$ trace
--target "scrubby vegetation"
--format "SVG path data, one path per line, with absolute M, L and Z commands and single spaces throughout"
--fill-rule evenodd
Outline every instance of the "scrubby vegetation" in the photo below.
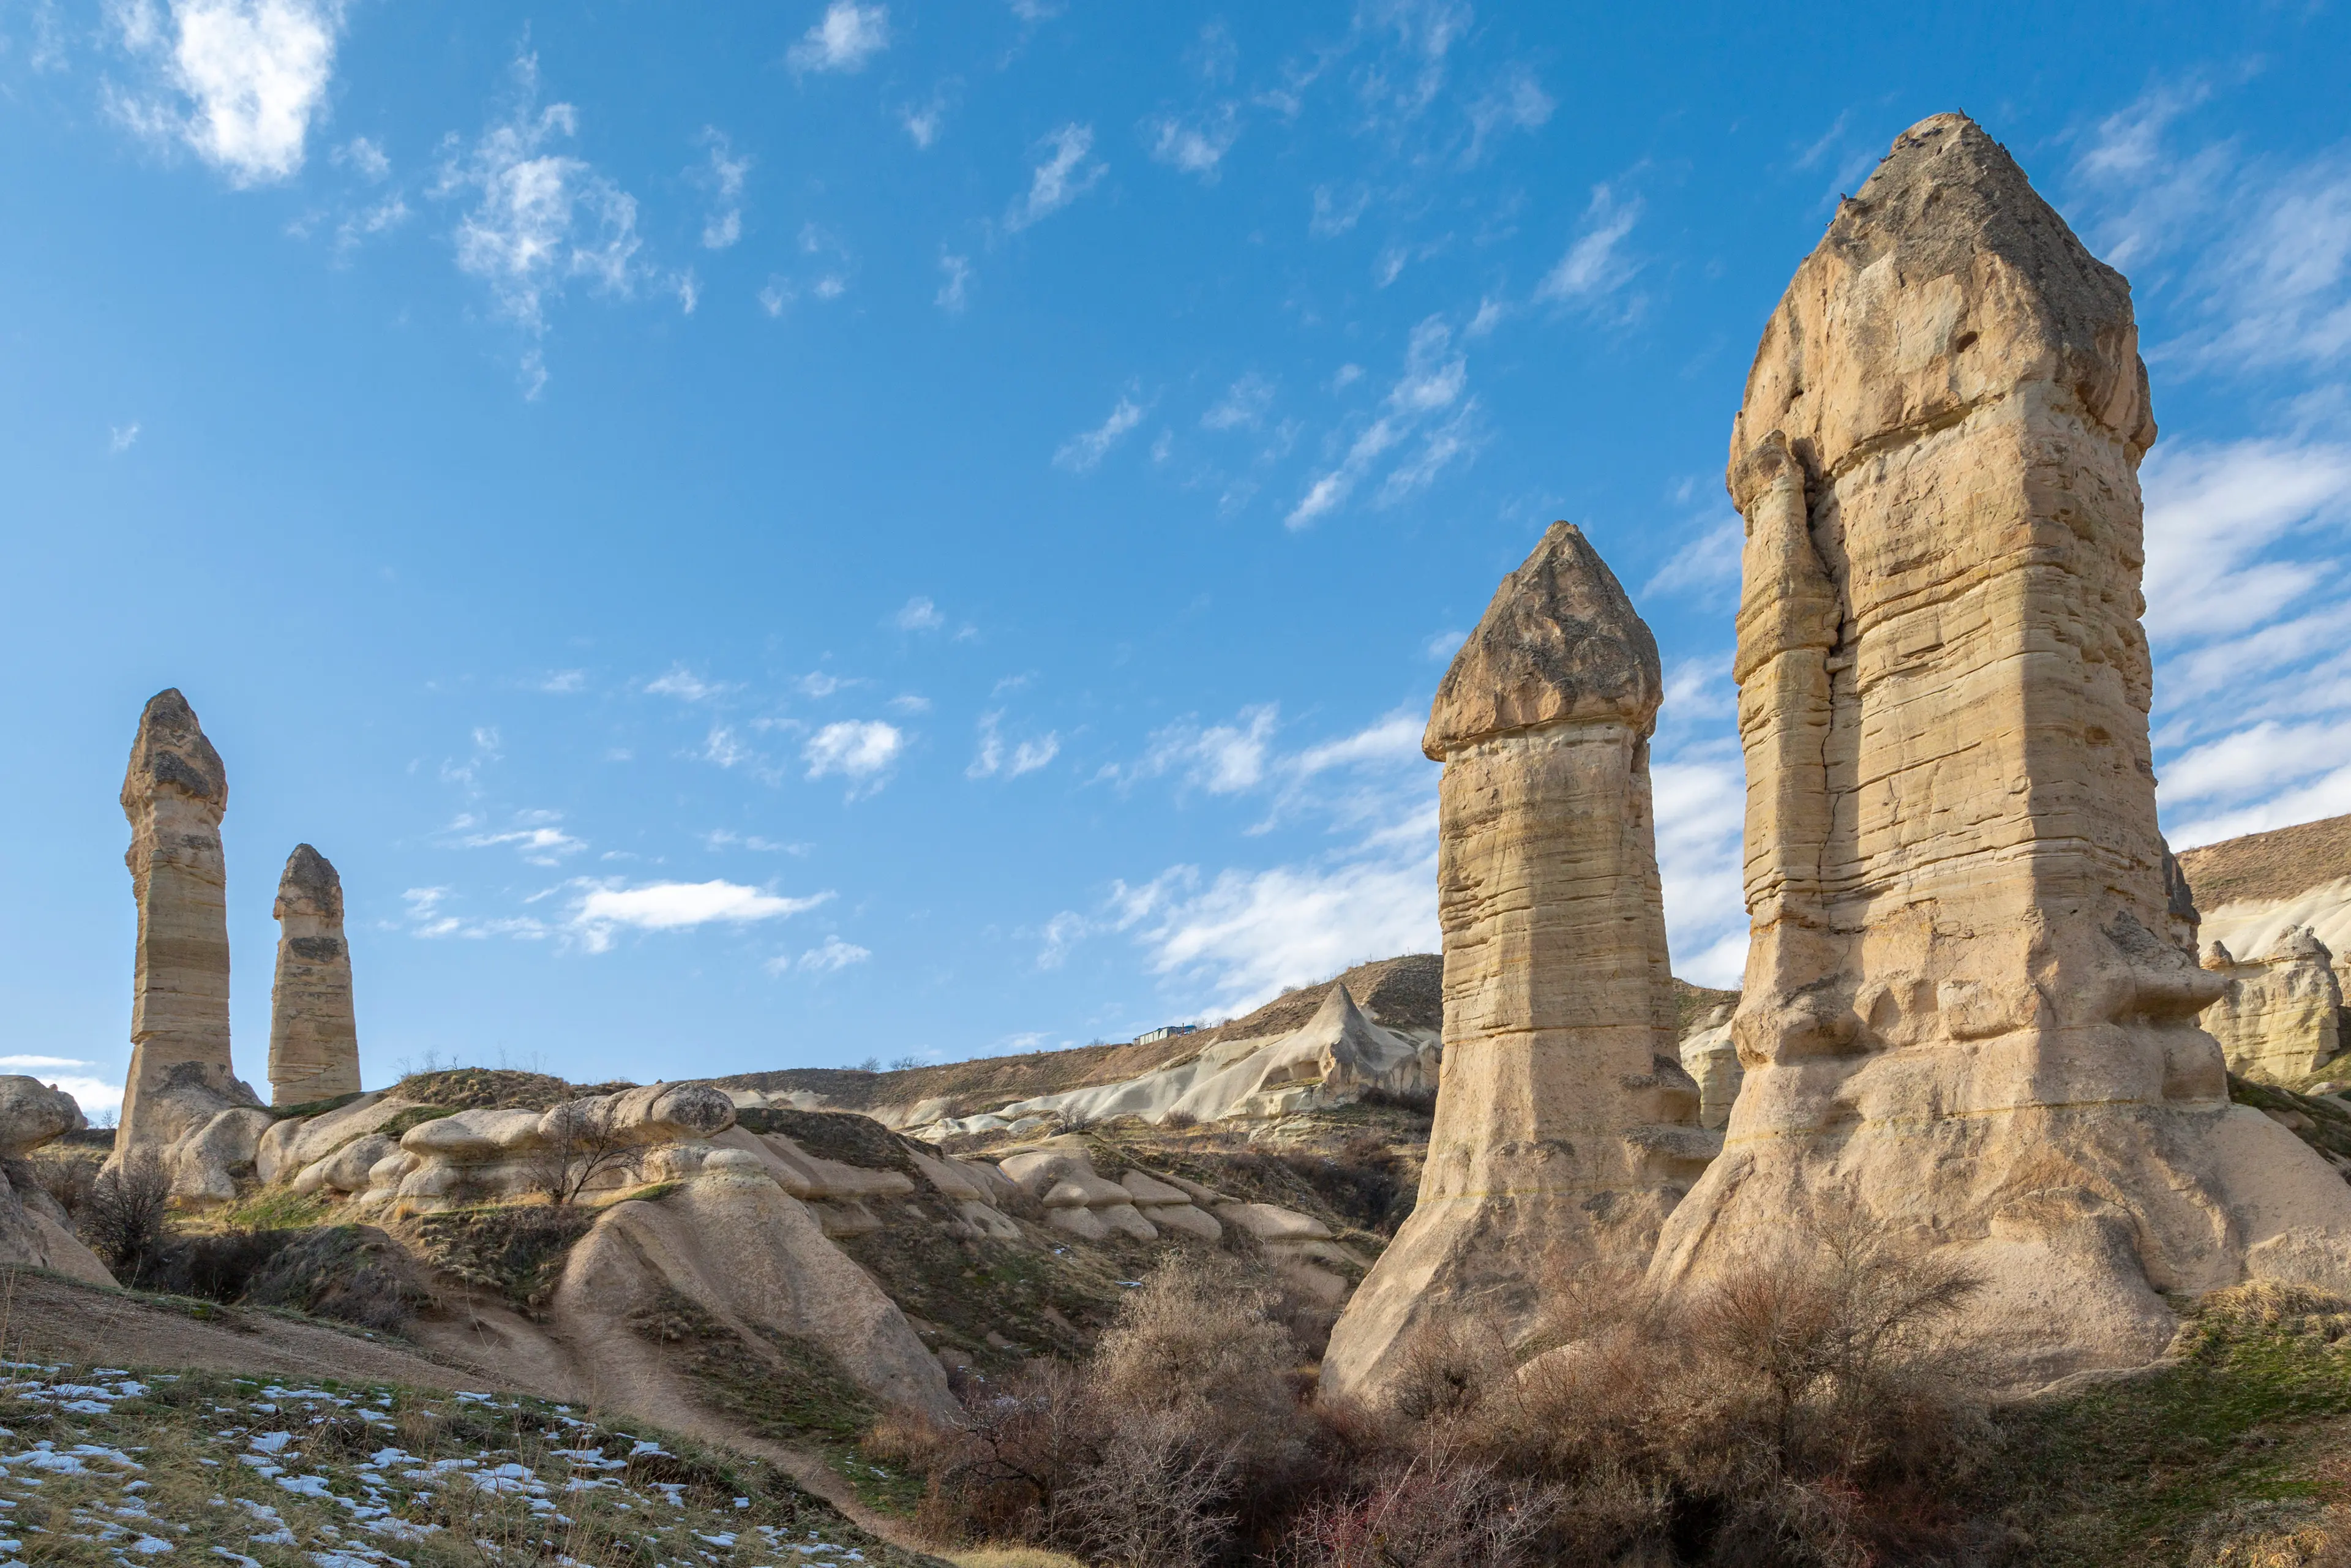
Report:
M 705 1451 L 646 1429 L 618 1427 L 540 1401 L 340 1385 L 296 1385 L 197 1373 L 134 1375 L 119 1369 L 13 1364 L 0 1383 L 0 1527 L 12 1538 L 1 1550 L 32 1563 L 114 1568 L 125 1561 L 472 1568 L 556 1562 L 588 1568 L 637 1568 L 665 1562 L 728 1568 L 787 1562 L 845 1568 L 917 1568 L 925 1560 L 869 1537 L 767 1465 Z

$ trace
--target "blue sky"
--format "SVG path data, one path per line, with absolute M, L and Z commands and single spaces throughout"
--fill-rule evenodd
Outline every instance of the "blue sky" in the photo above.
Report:
M 1740 778 L 1728 680 L 1738 532 L 1719 481 L 1729 426 L 1763 319 L 1833 210 L 1906 124 L 1959 107 L 2002 139 L 2093 246 L 2133 277 L 2164 436 L 2147 470 L 2165 821 L 2180 843 L 2351 810 L 2351 28 L 2326 6 L 1604 9 L 1437 3 L 1237 7 L 1049 4 L 515 6 L 323 0 L 0 0 L 0 653 L 11 832 L 0 841 L 0 1056 L 105 1103 L 125 1063 L 133 919 L 116 790 L 141 703 L 178 685 L 225 757 L 239 1066 L 264 1077 L 275 880 L 293 843 L 314 842 L 344 875 L 368 1081 L 437 1059 L 638 1078 L 1027 1050 L 1225 1014 L 1356 960 L 1433 945 L 1433 774 L 1416 738 L 1449 648 L 1552 518 L 1583 524 L 1657 630 L 1672 677 L 1656 772 L 1677 970 L 1719 984 L 1738 974 Z

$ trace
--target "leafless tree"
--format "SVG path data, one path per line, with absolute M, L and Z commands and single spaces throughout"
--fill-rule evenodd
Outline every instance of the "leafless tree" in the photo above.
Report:
M 600 1175 L 627 1167 L 633 1162 L 635 1148 L 619 1134 L 609 1097 L 575 1100 L 550 1111 L 541 1124 L 545 1140 L 526 1162 L 535 1187 L 559 1206 L 573 1203 Z
M 1052 1534 L 1119 1568 L 1202 1568 L 1215 1559 L 1232 1530 L 1234 1516 L 1219 1511 L 1235 1490 L 1237 1457 L 1231 1448 L 1201 1442 L 1193 1423 L 1172 1412 L 1155 1412 L 1128 1419 L 1104 1441 L 1097 1458 L 1053 1497 Z
M 99 1175 L 92 1186 L 77 1218 L 82 1238 L 120 1281 L 134 1281 L 156 1253 L 164 1238 L 164 1219 L 171 1195 L 171 1181 L 161 1162 L 151 1152 L 134 1151 Z

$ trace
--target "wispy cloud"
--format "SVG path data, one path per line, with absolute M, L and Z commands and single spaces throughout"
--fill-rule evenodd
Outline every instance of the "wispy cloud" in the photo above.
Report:
M 820 18 L 787 53 L 787 62 L 795 71 L 856 73 L 890 45 L 887 6 L 861 5 L 852 0 L 833 0 Z
M 1053 460 L 1055 465 L 1075 474 L 1092 471 L 1118 442 L 1142 421 L 1145 410 L 1130 397 L 1122 396 L 1101 425 L 1071 437 L 1057 449 Z
M 1707 522 L 1642 586 L 1641 598 L 1686 593 L 1706 602 L 1715 602 L 1740 581 L 1744 538 L 1744 521 L 1735 514 L 1727 519 Z
M 1476 399 L 1467 399 L 1467 358 L 1454 347 L 1451 332 L 1440 317 L 1423 320 L 1411 334 L 1405 371 L 1390 390 L 1377 416 L 1355 435 L 1338 465 L 1316 477 L 1285 520 L 1293 530 L 1314 522 L 1345 502 L 1369 473 L 1395 449 L 1417 434 L 1422 441 L 1418 451 L 1396 461 L 1381 493 L 1382 503 L 1390 504 L 1430 483 L 1444 467 L 1475 449 Z M 1449 411 L 1452 417 L 1439 421 L 1435 417 Z
M 1060 740 L 1057 731 L 1024 739 L 1008 747 L 1001 735 L 1003 710 L 985 712 L 978 724 L 979 742 L 974 759 L 967 769 L 967 776 L 975 779 L 992 778 L 1015 779 L 1047 767 L 1060 752 Z
M 452 842 L 465 848 L 513 847 L 528 862 L 549 867 L 589 847 L 585 841 L 562 831 L 560 812 L 536 809 L 516 813 L 505 828 L 490 828 L 481 817 L 469 813 L 459 816 L 445 831 Z
M 949 254 L 941 256 L 939 266 L 944 279 L 935 297 L 935 305 L 951 314 L 958 314 L 967 308 L 973 272 L 968 256 Z
M 1476 164 L 1486 151 L 1489 138 L 1498 131 L 1516 130 L 1532 131 L 1546 124 L 1556 108 L 1556 101 L 1543 89 L 1530 66 L 1516 60 L 1504 67 L 1489 89 L 1470 104 L 1468 111 L 1473 131 L 1462 160 L 1465 164 Z
M 1152 160 L 1200 178 L 1205 183 L 1215 183 L 1221 162 L 1239 138 L 1241 127 L 1237 107 L 1227 102 L 1204 114 L 1188 120 L 1170 115 L 1145 120 L 1144 128 Z
M 712 205 L 702 232 L 702 245 L 710 249 L 726 249 L 738 242 L 742 233 L 741 197 L 753 161 L 749 156 L 735 156 L 729 138 L 714 127 L 705 127 L 702 134 L 707 149 L 707 162 L 696 174 L 712 194 Z
M 1274 382 L 1258 372 L 1250 371 L 1235 382 L 1221 398 L 1204 413 L 1200 421 L 1203 429 L 1224 431 L 1238 428 L 1257 430 L 1270 409 L 1275 391 Z
M 285 181 L 302 167 L 309 129 L 323 115 L 345 9 L 340 0 L 172 0 L 167 11 L 152 0 L 122 0 L 109 9 L 125 49 L 154 73 L 143 89 L 110 90 L 109 104 L 117 116 L 145 134 L 183 142 L 240 188 Z
M 891 618 L 891 622 L 898 630 L 909 632 L 939 631 L 946 623 L 946 618 L 933 600 L 926 596 L 916 596 L 908 600 Z
M 1090 157 L 1094 136 L 1092 126 L 1073 122 L 1059 128 L 1038 145 L 1043 160 L 1034 167 L 1029 190 L 1010 206 L 1005 221 L 1008 229 L 1017 232 L 1062 209 L 1090 191 L 1107 171 L 1107 164 Z
M 784 896 L 750 886 L 716 879 L 703 883 L 657 882 L 632 887 L 619 883 L 589 886 L 572 907 L 569 925 L 589 952 L 609 951 L 620 928 L 664 932 L 714 924 L 744 925 L 789 916 L 818 907 L 834 896 L 830 891 L 803 897 Z
M 119 455 L 130 450 L 139 438 L 141 427 L 139 422 L 134 421 L 125 425 L 110 427 L 109 451 L 111 455 Z
M 1533 297 L 1539 301 L 1562 304 L 1598 314 L 1632 282 L 1638 267 L 1623 246 L 1638 221 L 1644 204 L 1638 197 L 1621 199 L 1609 183 L 1595 184 L 1575 236 L 1562 257 L 1538 285 Z
M 820 974 L 834 973 L 852 966 L 867 961 L 872 956 L 871 951 L 863 946 L 850 943 L 836 936 L 828 936 L 822 944 L 801 954 L 798 965 L 802 971 Z
M 883 721 L 840 721 L 821 727 L 806 743 L 802 753 L 810 780 L 838 775 L 865 787 L 865 793 L 880 788 L 905 747 L 904 733 Z

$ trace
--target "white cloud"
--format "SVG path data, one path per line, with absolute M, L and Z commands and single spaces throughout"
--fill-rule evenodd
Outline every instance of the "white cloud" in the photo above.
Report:
M 875 785 L 899 758 L 904 747 L 904 732 L 883 721 L 842 721 L 823 726 L 807 741 L 802 757 L 808 764 L 806 777 L 810 780 L 835 774 L 855 780 L 875 780 Z
M 1129 909 L 1141 908 L 1154 923 L 1139 935 L 1155 973 L 1199 978 L 1229 1013 L 1246 1012 L 1289 988 L 1319 980 L 1355 962 L 1404 953 L 1438 951 L 1434 850 L 1402 861 L 1355 861 L 1322 865 L 1285 865 L 1257 872 L 1226 871 L 1203 891 L 1178 893 L 1190 868 L 1176 868 L 1143 890 L 1120 890 Z
M 512 117 L 486 130 L 471 147 L 461 152 L 454 137 L 446 145 L 434 195 L 471 200 L 454 234 L 458 267 L 488 284 L 503 313 L 533 333 L 544 330 L 546 301 L 561 294 L 569 280 L 582 277 L 600 291 L 627 296 L 641 277 L 636 200 L 586 162 L 555 150 L 578 132 L 578 111 L 564 102 L 536 110 L 538 78 L 536 57 L 524 56 L 514 66 L 518 97 Z
M 1641 589 L 1641 598 L 1686 592 L 1706 602 L 1713 600 L 1727 587 L 1740 582 L 1745 534 L 1743 519 L 1735 515 L 1710 526 L 1683 546 Z
M 536 689 L 550 695 L 569 695 L 584 691 L 588 674 L 580 668 L 551 672 L 536 684 Z
M 728 136 L 713 127 L 705 127 L 703 135 L 708 146 L 708 163 L 702 176 L 713 193 L 713 206 L 702 230 L 702 244 L 709 249 L 725 249 L 740 241 L 742 228 L 740 197 L 754 161 L 747 156 L 735 157 Z
M 1101 425 L 1069 438 L 1054 454 L 1055 465 L 1076 474 L 1091 471 L 1125 434 L 1136 426 L 1144 417 L 1144 408 L 1130 398 L 1122 396 Z
M 460 816 L 448 831 L 456 835 L 455 842 L 465 848 L 513 847 L 530 863 L 551 866 L 588 847 L 587 843 L 561 831 L 559 812 L 541 810 L 517 812 L 507 828 L 500 831 L 485 830 L 479 819 L 471 815 Z
M 1061 967 L 1076 944 L 1091 933 L 1092 924 L 1076 912 L 1065 910 L 1058 913 L 1047 921 L 1040 934 L 1040 946 L 1036 963 L 1037 968 L 1048 970 Z
M 1275 390 L 1273 382 L 1256 371 L 1248 372 L 1233 383 L 1221 399 L 1202 415 L 1201 427 L 1217 432 L 1238 428 L 1259 429 L 1270 408 Z
M 412 935 L 423 939 L 456 938 L 477 940 L 504 936 L 519 940 L 543 940 L 555 934 L 546 923 L 528 916 L 474 919 L 459 914 L 448 907 L 455 890 L 445 886 L 408 889 L 402 894 Z
M 350 168 L 361 178 L 371 183 L 380 183 L 388 178 L 392 171 L 391 162 L 379 142 L 361 135 L 333 150 L 329 158 L 337 166 Z
M 787 54 L 787 61 L 797 72 L 861 72 L 872 57 L 886 49 L 890 42 L 887 6 L 857 5 L 854 0 L 834 0 L 820 18 Z
M 1238 139 L 1240 125 L 1235 107 L 1228 102 L 1197 121 L 1187 122 L 1169 115 L 1144 122 L 1154 161 L 1198 176 L 1206 183 L 1214 183 L 1221 161 Z
M 1104 775 L 1128 784 L 1176 771 L 1190 785 L 1215 794 L 1232 794 L 1253 788 L 1263 780 L 1272 737 L 1279 724 L 1278 706 L 1269 704 L 1242 708 L 1236 724 L 1202 727 L 1190 717 L 1158 729 L 1149 737 L 1144 756 L 1125 768 L 1107 768 Z
M 1358 185 L 1344 193 L 1335 192 L 1331 186 L 1322 185 L 1313 190 L 1309 226 L 1310 234 L 1317 237 L 1334 237 L 1353 228 L 1368 206 L 1371 194 L 1367 187 Z
M 2163 443 L 2144 465 L 2147 622 L 2150 635 L 2160 640 L 2241 632 L 2278 615 L 2329 575 L 2336 562 L 2301 549 L 2286 559 L 2259 559 L 2264 550 L 2293 536 L 2351 521 L 2351 444 L 2251 438 L 2229 444 Z
M 146 134 L 177 138 L 243 188 L 283 181 L 301 169 L 309 128 L 322 115 L 345 9 L 340 0 L 171 0 L 168 19 L 153 0 L 126 0 L 112 8 L 124 43 L 134 56 L 156 61 L 167 97 L 110 96 L 110 106 L 120 117 Z
M 643 689 L 648 695 L 670 696 L 684 702 L 696 703 L 710 701 L 735 689 L 732 684 L 705 681 L 681 665 L 675 665 L 667 673 L 645 683 Z
M 901 110 L 901 123 L 918 150 L 927 151 L 935 144 L 942 131 L 949 107 L 947 92 L 944 89 L 921 106 L 908 105 Z
M 1621 202 L 1607 183 L 1595 184 L 1577 235 L 1561 259 L 1538 285 L 1533 297 L 1539 301 L 1558 302 L 1594 310 L 1631 281 L 1638 268 L 1622 251 L 1623 243 L 1637 223 L 1644 204 L 1639 198 Z
M 872 956 L 869 949 L 845 941 L 836 936 L 829 936 L 820 946 L 804 952 L 799 960 L 801 970 L 821 973 L 837 972 L 848 967 L 866 961 Z
M 956 255 L 943 255 L 939 265 L 945 279 L 935 296 L 935 305 L 951 314 L 959 313 L 967 308 L 970 282 L 973 275 L 968 257 Z
M 899 630 L 913 632 L 938 630 L 945 625 L 946 619 L 932 599 L 925 596 L 916 596 L 909 600 L 892 618 L 892 622 Z
M 1472 126 L 1472 137 L 1462 162 L 1474 164 L 1484 151 L 1488 138 L 1497 130 L 1511 129 L 1532 131 L 1546 124 L 1557 104 L 1542 89 L 1531 68 L 1521 63 L 1515 62 L 1505 68 L 1490 90 L 1470 105 L 1468 112 Z
M 1008 228 L 1017 232 L 1063 208 L 1091 190 L 1108 170 L 1102 162 L 1089 159 L 1093 137 L 1092 126 L 1071 122 L 1051 132 L 1039 146 L 1039 151 L 1051 150 L 1034 169 L 1029 192 L 1011 205 L 1005 221 Z
M 967 776 L 975 779 L 1000 777 L 1010 780 L 1045 767 L 1058 755 L 1060 744 L 1057 731 L 1023 740 L 1008 748 L 1000 732 L 1003 710 L 994 710 L 984 714 L 978 723 L 979 743 L 973 762 L 967 768 Z
M 819 699 L 830 696 L 841 690 L 867 684 L 860 678 L 838 676 L 825 672 L 813 672 L 799 678 L 794 685 L 803 695 Z
M 110 454 L 118 455 L 129 450 L 138 440 L 141 428 L 139 422 L 133 421 L 125 426 L 110 426 Z
M 1449 663 L 1458 651 L 1467 640 L 1468 632 L 1461 631 L 1447 631 L 1431 635 L 1425 646 L 1426 656 L 1433 661 Z
M 1748 939 L 1741 852 L 1745 806 L 1743 763 L 1733 742 L 1693 748 L 1677 759 L 1653 763 L 1652 786 L 1660 872 L 1674 972 L 1682 978 L 1704 985 L 1736 988 L 1741 982 Z
M 1386 454 L 1421 430 L 1432 416 L 1451 408 L 1462 399 L 1467 386 L 1466 357 L 1454 349 L 1450 330 L 1439 317 L 1429 317 L 1415 327 L 1408 344 L 1405 371 L 1387 394 L 1381 414 L 1357 434 L 1339 465 L 1317 477 L 1284 521 L 1292 529 L 1304 527 L 1338 507 Z M 1391 504 L 1424 486 L 1454 459 L 1475 449 L 1473 398 L 1450 420 L 1425 433 L 1420 452 L 1398 464 L 1382 490 L 1382 504 Z
M 716 879 L 704 883 L 660 882 L 632 887 L 611 885 L 590 887 L 570 911 L 570 925 L 589 952 L 601 952 L 611 948 L 616 929 L 679 930 L 711 924 L 742 925 L 787 916 L 815 908 L 833 896 L 831 891 L 799 898 L 777 895 L 754 887 Z

